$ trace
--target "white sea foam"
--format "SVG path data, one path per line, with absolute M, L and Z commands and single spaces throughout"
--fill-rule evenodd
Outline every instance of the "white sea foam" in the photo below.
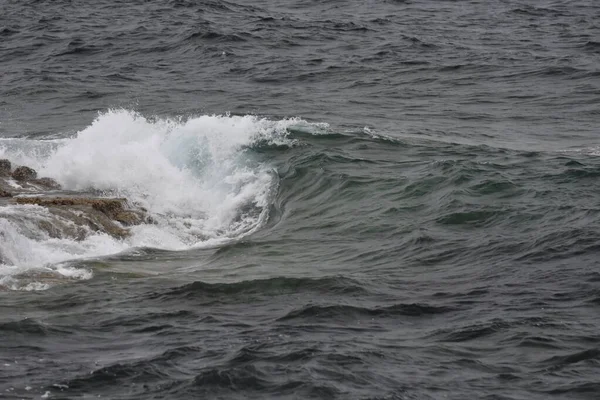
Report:
M 0 206 L 0 285 L 30 290 L 38 287 L 15 284 L 15 278 L 33 269 L 50 268 L 56 274 L 73 279 L 90 279 L 89 271 L 78 272 L 55 266 L 62 261 L 117 253 L 133 247 L 151 247 L 174 250 L 214 245 L 246 235 L 258 229 L 264 222 L 277 185 L 276 176 L 268 165 L 262 164 L 248 154 L 247 148 L 256 143 L 291 144 L 286 134 L 288 126 L 307 123 L 299 120 L 270 121 L 252 116 L 201 116 L 185 120 L 149 119 L 128 110 L 113 110 L 102 114 L 89 126 L 72 138 L 50 141 L 0 140 L 0 156 L 35 167 L 41 176 L 51 176 L 69 190 L 101 190 L 110 195 L 125 197 L 147 209 L 156 223 L 132 227 L 128 239 L 118 240 L 104 234 L 91 234 L 81 241 L 52 238 L 36 227 L 36 219 L 53 219 L 45 208 L 34 206 Z
M 62 222 L 59 217 L 51 215 L 46 208 L 33 205 L 14 205 L 0 207 L 0 287 L 5 287 L 16 290 L 40 290 L 50 287 L 47 283 L 36 281 L 41 275 L 44 280 L 55 280 L 60 278 L 79 279 L 88 279 L 92 276 L 90 271 L 54 265 L 62 261 L 78 257 L 92 257 L 121 251 L 127 248 L 125 244 L 116 240 L 105 234 L 91 234 L 83 240 L 79 241 L 66 238 L 53 238 L 39 226 L 39 222 L 68 224 L 67 220 Z
M 563 153 L 575 153 L 588 155 L 593 156 L 600 156 L 600 146 L 589 146 L 591 147 L 586 147 L 572 148 L 560 151 Z

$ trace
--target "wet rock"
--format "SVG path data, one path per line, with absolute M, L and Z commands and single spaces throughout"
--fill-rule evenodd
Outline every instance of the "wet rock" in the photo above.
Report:
M 107 198 L 95 197 L 95 193 L 84 193 L 62 192 L 60 196 L 49 196 L 49 192 L 63 189 L 56 181 L 47 177 L 37 178 L 37 172 L 32 168 L 25 166 L 20 166 L 11 171 L 12 166 L 10 160 L 0 160 L 0 207 L 13 204 L 27 204 L 45 207 L 52 216 L 48 218 L 37 218 L 35 213 L 31 214 L 30 223 L 36 224 L 40 230 L 52 238 L 72 238 L 78 240 L 83 240 L 92 233 L 104 233 L 120 239 L 127 237 L 130 233 L 128 227 L 144 223 L 153 223 L 146 210 L 131 204 L 124 198 Z M 19 219 L 18 223 L 24 222 Z M 22 216 L 18 218 L 28 218 Z
M 118 238 L 123 238 L 129 235 L 129 231 L 121 226 L 129 226 L 146 222 L 146 213 L 140 210 L 128 208 L 127 200 L 123 198 L 99 198 L 77 197 L 19 197 L 15 199 L 17 204 L 33 204 L 45 207 L 52 213 L 66 220 L 71 221 L 77 225 L 87 227 L 93 231 L 98 231 L 106 233 Z
M 12 176 L 15 180 L 20 181 L 26 181 L 34 179 L 38 178 L 37 177 L 37 172 L 33 169 L 29 167 L 25 166 L 21 166 L 17 168 L 12 172 Z
M 128 210 L 119 212 L 114 215 L 113 219 L 121 223 L 125 226 L 130 226 L 140 224 L 146 221 L 145 214 L 141 211 Z
M 70 227 L 66 226 L 61 229 L 63 235 L 74 238 L 77 240 L 83 240 L 91 232 L 98 232 L 105 233 L 116 238 L 121 239 L 128 237 L 131 232 L 121 226 L 115 221 L 110 218 L 103 213 L 85 206 L 65 206 L 63 207 L 47 207 L 52 214 L 58 216 L 62 220 L 70 222 Z M 75 229 L 70 228 L 75 226 Z
M 42 177 L 44 178 L 34 179 L 29 182 L 31 183 L 40 186 L 45 189 L 52 190 L 57 190 L 61 189 L 61 185 L 53 179 L 46 177 Z
M 0 159 L 0 176 L 9 176 L 11 171 L 11 163 L 9 160 L 5 159 Z
M 77 197 L 25 197 L 16 199 L 18 204 L 36 204 L 42 206 L 89 206 L 97 210 L 107 214 L 111 214 L 115 212 L 123 209 L 123 204 L 126 203 L 126 199 L 122 198 L 99 198 Z

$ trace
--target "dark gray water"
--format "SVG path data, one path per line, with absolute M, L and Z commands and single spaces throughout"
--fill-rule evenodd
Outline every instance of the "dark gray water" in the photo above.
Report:
M 0 1 L 0 157 L 34 166 L 72 190 L 98 190 L 140 201 L 153 213 L 156 224 L 136 228 L 131 238 L 120 241 L 93 232 L 83 241 L 43 236 L 32 222 L 47 219 L 44 209 L 11 205 L 0 209 L 0 398 L 151 398 L 494 399 L 596 399 L 600 390 L 600 205 L 600 139 L 600 6 L 593 1 L 268 1 L 238 2 L 212 1 Z

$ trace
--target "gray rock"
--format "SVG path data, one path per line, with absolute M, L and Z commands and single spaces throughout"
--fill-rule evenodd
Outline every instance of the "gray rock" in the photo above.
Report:
M 46 189 L 61 189 L 61 185 L 53 179 L 46 177 L 45 177 L 37 179 L 31 180 L 31 183 L 34 184 L 41 186 Z
M 34 179 L 36 179 L 37 175 L 37 172 L 33 169 L 29 167 L 25 166 L 22 166 L 18 167 L 12 172 L 12 176 L 15 180 L 20 181 L 26 181 Z
M 9 176 L 11 171 L 11 163 L 9 160 L 5 159 L 0 159 L 0 176 Z

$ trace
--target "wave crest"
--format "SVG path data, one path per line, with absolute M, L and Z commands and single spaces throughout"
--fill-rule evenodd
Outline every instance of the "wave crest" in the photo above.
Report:
M 10 262 L 4 257 L 4 266 L 41 267 L 45 258 L 51 263 L 112 253 L 134 247 L 151 247 L 173 250 L 215 245 L 250 234 L 262 226 L 268 217 L 269 207 L 277 190 L 278 178 L 272 166 L 258 158 L 252 147 L 259 144 L 292 146 L 294 141 L 288 138 L 288 126 L 308 124 L 298 119 L 274 121 L 254 116 L 205 115 L 196 117 L 171 119 L 149 118 L 128 110 L 110 110 L 99 115 L 91 124 L 71 138 L 46 141 L 7 140 L 0 142 L 0 158 L 6 157 L 35 166 L 42 175 L 54 178 L 67 190 L 100 195 L 124 197 L 147 210 L 154 223 L 136 226 L 131 229 L 131 236 L 121 241 L 111 238 L 95 242 L 92 250 L 71 253 L 62 242 L 59 257 L 47 236 L 27 233 L 4 215 L 0 215 L 0 223 L 16 231 L 0 237 L 0 254 L 11 254 Z M 32 260 L 17 255 L 29 253 L 18 250 L 25 246 L 40 256 Z M 18 234 L 20 241 L 8 240 Z M 0 279 L 4 275 L 0 266 Z

